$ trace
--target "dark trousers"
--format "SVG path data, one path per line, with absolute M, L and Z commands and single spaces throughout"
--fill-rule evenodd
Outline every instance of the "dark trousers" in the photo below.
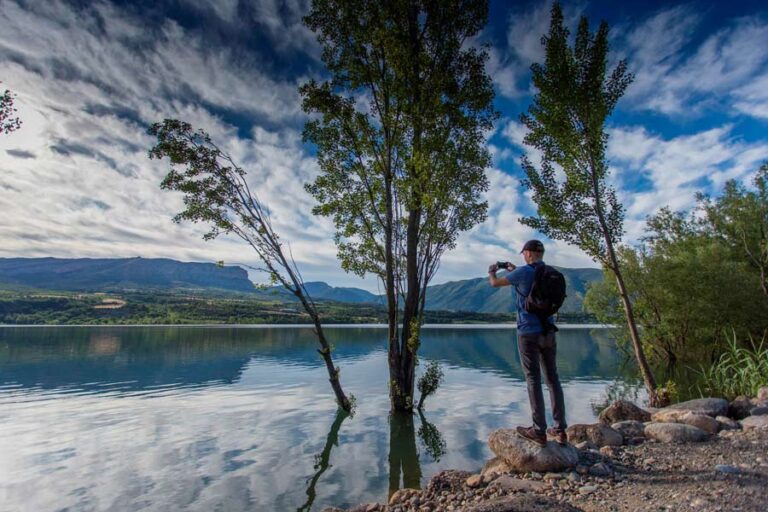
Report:
M 545 408 L 541 382 L 541 374 L 543 369 L 549 391 L 555 429 L 564 431 L 567 427 L 565 416 L 564 398 L 556 367 L 556 346 L 555 333 L 551 332 L 545 335 L 539 334 L 518 334 L 518 345 L 520 357 L 526 380 L 534 427 L 539 434 L 544 434 L 546 430 Z

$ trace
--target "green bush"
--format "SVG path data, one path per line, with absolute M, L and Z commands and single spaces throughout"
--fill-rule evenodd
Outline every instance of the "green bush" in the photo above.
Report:
M 699 382 L 695 385 L 701 396 L 720 396 L 725 398 L 732 399 L 740 395 L 755 396 L 759 387 L 768 384 L 768 347 L 765 342 L 765 336 L 757 345 L 750 336 L 748 347 L 739 345 L 735 331 L 728 339 L 727 348 L 714 363 L 707 367 L 702 364 L 697 372 Z

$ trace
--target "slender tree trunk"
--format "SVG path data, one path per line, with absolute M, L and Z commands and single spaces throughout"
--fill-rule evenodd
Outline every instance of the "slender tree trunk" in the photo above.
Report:
M 293 286 L 293 292 L 311 318 L 313 323 L 316 336 L 321 347 L 318 352 L 324 360 L 329 377 L 329 381 L 336 397 L 337 403 L 345 412 L 352 412 L 352 403 L 346 396 L 341 386 L 339 378 L 339 370 L 333 363 L 330 344 L 328 342 L 323 330 L 319 315 L 315 306 L 306 296 L 302 281 L 294 271 L 280 248 L 279 244 L 275 242 L 277 255 L 283 267 L 287 272 Z M 289 283 L 284 282 L 287 288 Z
M 414 325 L 421 321 L 418 315 L 420 300 L 420 282 L 418 272 L 419 231 L 421 219 L 421 207 L 418 190 L 419 185 L 415 161 L 420 155 L 421 129 L 419 119 L 421 78 L 419 61 L 420 47 L 418 24 L 418 7 L 412 3 L 408 13 L 408 30 L 412 63 L 411 76 L 412 109 L 409 114 L 413 116 L 412 157 L 409 172 L 409 178 L 412 195 L 409 199 L 408 210 L 408 221 L 406 233 L 406 291 L 398 353 L 397 368 L 393 368 L 390 354 L 390 377 L 394 384 L 394 393 L 390 393 L 392 409 L 396 411 L 412 411 L 414 388 L 416 356 L 418 345 L 419 329 L 414 330 Z
M 658 397 L 656 387 L 656 383 L 642 347 L 634 315 L 632 304 L 627 291 L 612 245 L 610 245 L 608 250 L 611 263 L 611 269 L 615 276 L 630 333 L 630 336 L 635 356 L 647 391 L 649 395 L 649 401 L 651 406 L 658 406 Z
M 395 285 L 395 270 L 393 237 L 394 219 L 392 190 L 393 184 L 391 169 L 385 170 L 385 200 L 386 204 L 385 247 L 385 289 L 387 301 L 388 321 L 388 353 L 389 375 L 389 390 L 392 409 L 396 409 L 401 394 L 400 353 L 398 341 L 398 327 L 397 323 L 398 309 L 398 303 Z
M 632 306 L 620 268 L 613 243 L 610 230 L 606 222 L 602 204 L 600 186 L 597 176 L 597 167 L 594 157 L 590 153 L 589 158 L 592 185 L 595 202 L 595 210 L 604 239 L 609 260 L 609 267 L 612 271 L 616 279 L 629 330 L 634 352 L 649 398 L 650 406 L 657 406 L 659 399 L 656 388 L 656 383 L 642 347 Z
M 400 345 L 401 350 L 400 373 L 400 379 L 401 396 L 394 404 L 395 410 L 404 411 L 412 411 L 413 404 L 416 356 L 419 344 L 420 326 L 419 310 L 421 289 L 418 272 L 418 236 L 421 214 L 420 209 L 416 208 L 410 212 L 407 230 L 406 264 L 407 280 L 407 292 L 403 311 L 402 330 Z
M 352 404 L 345 394 L 341 386 L 339 378 L 339 370 L 334 364 L 332 358 L 330 345 L 326 339 L 318 313 L 315 309 L 308 301 L 301 291 L 298 287 L 295 293 L 310 316 L 313 322 L 315 331 L 318 341 L 321 346 L 318 350 L 325 363 L 329 376 L 329 380 L 339 405 L 345 412 L 351 412 L 352 408 Z

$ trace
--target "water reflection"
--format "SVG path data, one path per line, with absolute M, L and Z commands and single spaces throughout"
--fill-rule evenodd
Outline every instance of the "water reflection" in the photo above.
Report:
M 331 505 L 346 507 L 365 501 L 382 501 L 398 487 L 418 487 L 437 472 L 447 468 L 479 469 L 490 454 L 485 441 L 492 430 L 529 421 L 527 399 L 512 329 L 425 329 L 420 356 L 423 361 L 439 360 L 445 369 L 445 384 L 427 404 L 426 414 L 390 415 L 387 395 L 386 330 L 362 328 L 328 328 L 345 386 L 358 397 L 358 411 L 354 418 L 339 417 L 311 329 L 202 327 L 129 328 L 125 327 L 0 329 L 0 510 L 145 510 L 312 511 Z M 613 392 L 609 384 L 622 381 L 618 354 L 609 340 L 585 330 L 563 330 L 560 334 L 558 356 L 570 423 L 593 421 L 591 403 Z
M 330 464 L 330 458 L 333 447 L 338 445 L 339 430 L 342 424 L 350 415 L 344 409 L 339 408 L 330 429 L 322 452 L 315 456 L 314 468 L 316 471 L 312 477 L 308 479 L 308 485 L 306 490 L 307 500 L 304 504 L 297 509 L 297 512 L 309 512 L 317 496 L 316 487 L 319 479 L 328 468 Z
M 435 462 L 439 462 L 442 456 L 446 454 L 447 450 L 447 444 L 442 435 L 436 426 L 428 421 L 425 416 L 423 410 L 419 409 L 418 413 L 420 420 L 420 426 L 418 431 L 418 435 L 422 442 L 429 457 Z
M 402 487 L 420 489 L 422 473 L 416 443 L 413 414 L 404 412 L 392 412 L 389 416 L 390 437 L 389 446 L 389 496 Z

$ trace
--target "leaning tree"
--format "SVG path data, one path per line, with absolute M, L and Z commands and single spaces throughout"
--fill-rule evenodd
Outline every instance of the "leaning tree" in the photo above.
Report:
M 470 43 L 486 22 L 489 9 L 485 0 L 402 0 L 388 1 L 314 0 L 305 24 L 317 33 L 322 49 L 322 59 L 330 75 L 326 82 L 309 81 L 300 88 L 305 112 L 312 116 L 305 128 L 305 140 L 315 145 L 321 174 L 307 188 L 319 203 L 314 213 L 332 218 L 337 229 L 335 238 L 342 269 L 359 275 L 374 274 L 383 284 L 388 312 L 388 354 L 391 406 L 394 411 L 412 411 L 416 363 L 427 288 L 445 252 L 454 247 L 459 233 L 484 220 L 488 206 L 482 195 L 489 185 L 484 170 L 491 163 L 485 137 L 497 115 L 492 105 L 494 93 L 491 81 L 485 70 L 486 50 Z
M 640 340 L 629 293 L 622 274 L 616 249 L 623 234 L 624 209 L 617 199 L 616 192 L 607 182 L 609 167 L 606 155 L 607 140 L 606 121 L 633 78 L 625 61 L 619 61 L 611 72 L 607 73 L 607 58 L 609 50 L 608 24 L 603 21 L 595 33 L 591 33 L 587 17 L 581 17 L 573 47 L 569 46 L 569 31 L 564 25 L 562 7 L 556 2 L 552 8 L 549 32 L 541 39 L 545 49 L 545 62 L 532 64 L 532 81 L 536 91 L 533 102 L 521 120 L 528 130 L 523 142 L 541 152 L 541 164 L 539 168 L 527 157 L 523 156 L 522 165 L 527 177 L 523 184 L 533 192 L 533 199 L 537 206 L 537 215 L 520 219 L 527 225 L 539 230 L 549 236 L 575 245 L 612 272 L 616 280 L 635 355 L 652 405 L 657 402 L 656 383 Z
M 354 399 L 346 396 L 341 386 L 339 378 L 340 369 L 333 364 L 330 344 L 325 336 L 317 307 L 307 290 L 295 261 L 272 226 L 269 210 L 248 184 L 246 172 L 212 141 L 208 134 L 201 130 L 194 131 L 190 124 L 172 119 L 151 125 L 149 133 L 156 137 L 157 144 L 149 151 L 150 158 L 162 159 L 167 157 L 170 162 L 170 170 L 161 183 L 162 189 L 182 192 L 185 209 L 174 217 L 174 221 L 203 222 L 211 227 L 204 237 L 208 241 L 222 234 L 233 234 L 249 244 L 265 267 L 258 269 L 266 272 L 274 284 L 281 285 L 295 296 L 311 318 L 320 347 L 319 352 L 325 363 L 338 405 L 347 412 L 352 411 Z

